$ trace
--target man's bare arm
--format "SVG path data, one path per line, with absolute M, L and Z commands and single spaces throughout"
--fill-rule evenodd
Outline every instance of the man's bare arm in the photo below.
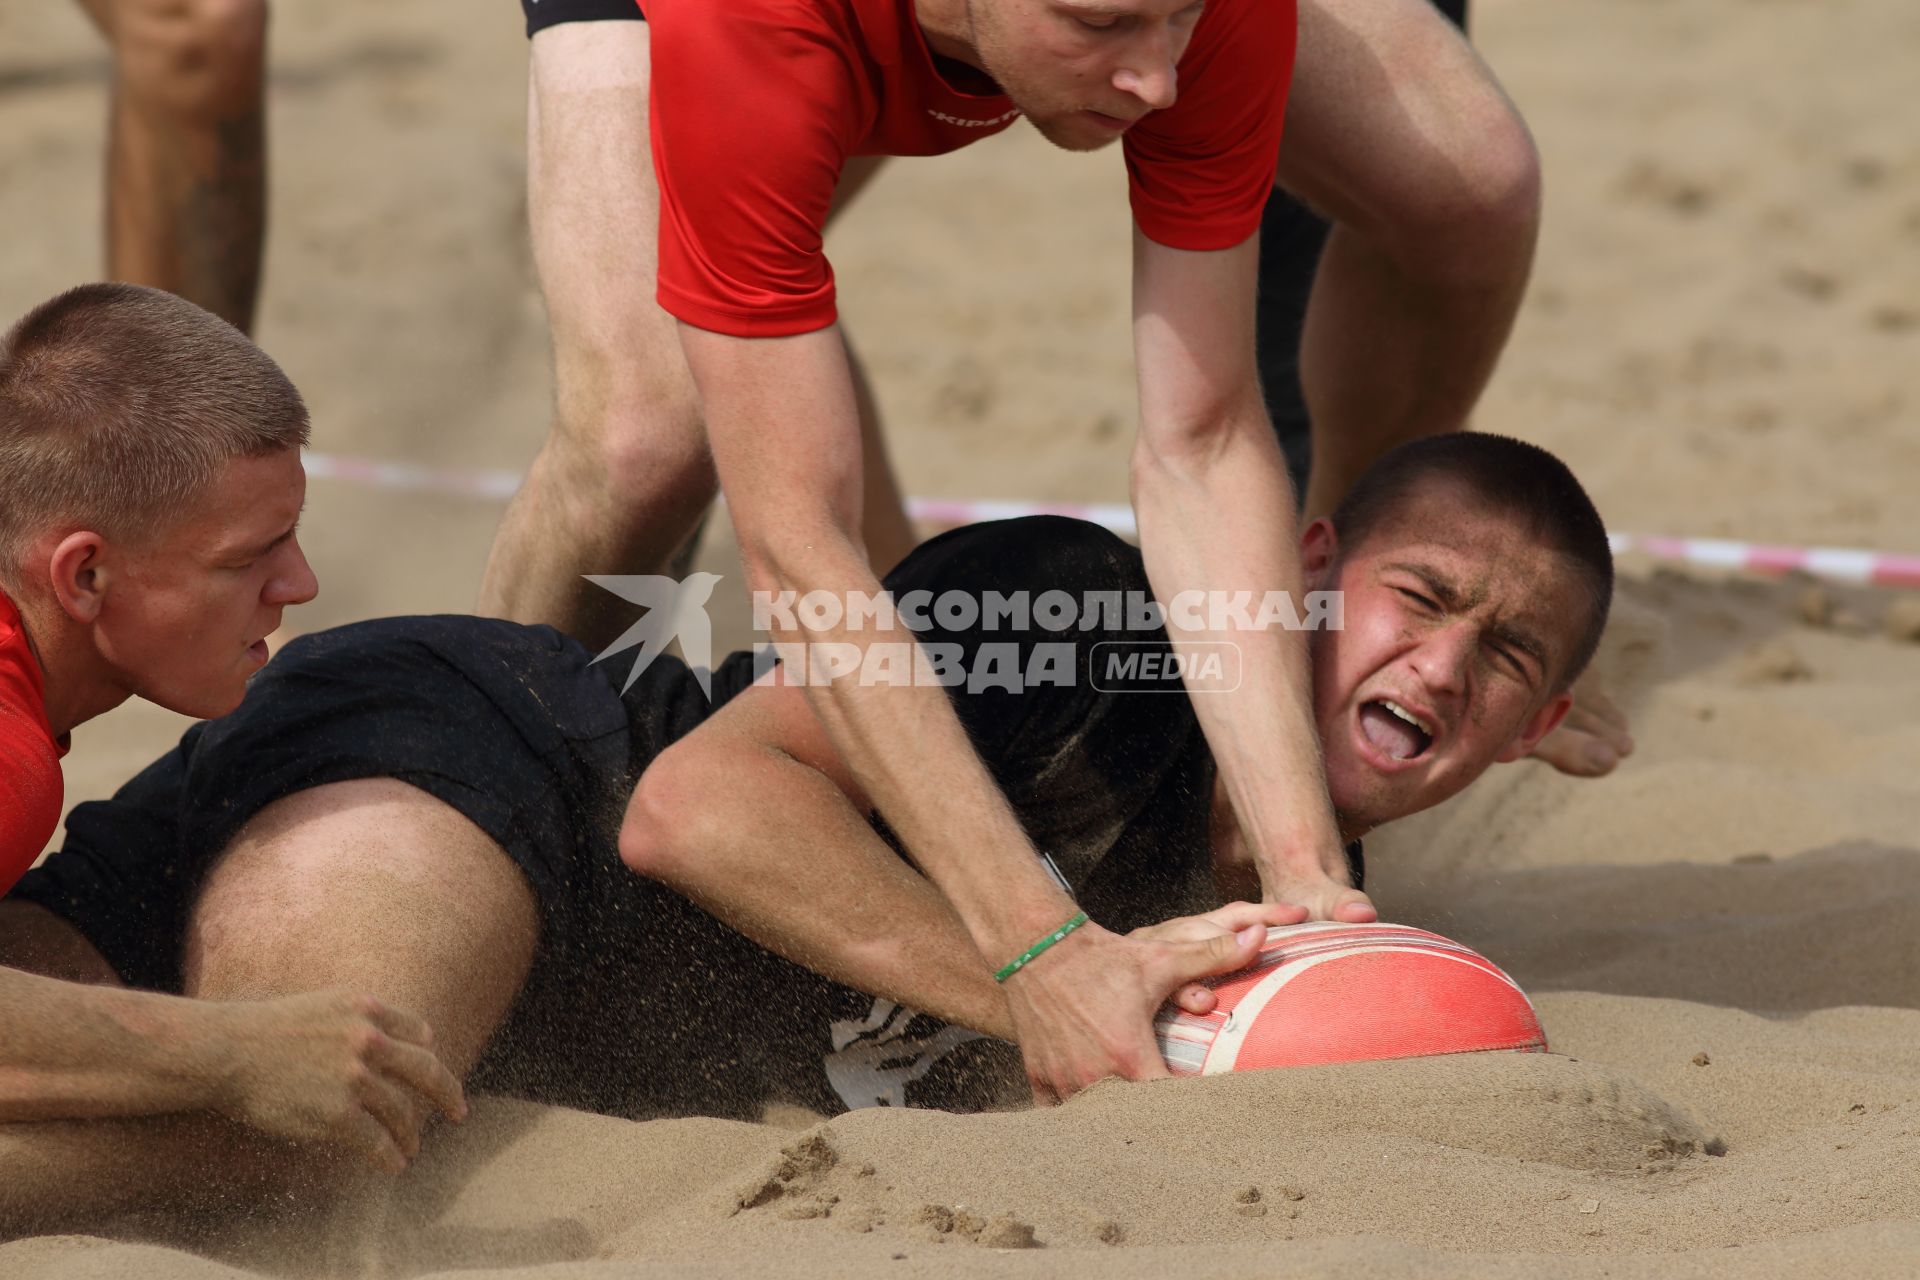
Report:
M 761 945 L 833 980 L 1003 1039 L 1015 1038 L 1006 1002 L 958 916 L 934 886 L 894 854 L 865 819 L 865 797 L 832 751 L 800 688 L 782 686 L 750 688 L 663 754 L 646 772 L 628 808 L 620 839 L 622 857 L 634 872 L 662 881 Z
M 712 446 L 752 589 L 804 597 L 813 591 L 846 605 L 856 595 L 875 599 L 883 590 L 860 544 L 860 448 L 851 380 L 837 328 L 778 339 L 740 339 L 682 326 L 683 343 L 702 395 Z M 1051 883 L 1009 808 L 974 753 L 942 689 L 933 685 L 869 687 L 851 676 L 808 688 L 810 704 L 846 767 L 945 891 L 983 949 L 1013 953 L 1072 913 L 1072 903 Z M 853 629 L 845 618 L 809 629 L 806 610 L 795 610 L 795 629 L 774 631 L 775 641 L 852 646 L 863 654 L 874 644 L 911 644 L 914 633 L 902 625 Z
M 753 589 L 804 595 L 817 590 L 845 602 L 849 592 L 879 593 L 880 587 L 858 544 L 860 477 L 857 420 L 843 346 L 835 328 L 787 338 L 741 339 L 681 325 L 683 344 L 703 401 L 713 451 Z M 1010 808 L 974 752 L 944 691 L 933 683 L 868 688 L 852 676 L 807 688 L 810 704 L 851 777 L 872 799 L 962 921 L 985 965 L 1001 965 L 1068 919 L 1076 908 L 1049 878 Z M 1171 990 L 1212 971 L 1201 948 L 1183 953 L 1134 944 L 1090 923 L 1009 980 L 1004 989 L 1037 1095 L 1061 1097 L 1110 1074 L 1138 1078 L 1165 1074 L 1151 1031 L 1151 1016 Z M 778 641 L 844 645 L 863 655 L 876 643 L 910 644 L 912 632 L 901 626 L 852 630 L 845 621 L 808 630 L 804 612 L 796 610 L 794 630 L 775 633 Z
M 59 978 L 0 965 L 0 1123 L 65 1119 L 84 1120 L 191 1112 L 218 1113 L 276 1136 L 333 1142 L 365 1151 L 397 1168 L 417 1149 L 419 1122 L 410 1109 L 385 1105 L 398 1090 L 419 1095 L 427 1107 L 459 1119 L 466 1109 L 459 1084 L 431 1052 L 431 1031 L 415 1017 L 368 997 L 335 991 L 257 1002 L 212 1002 L 123 988 L 100 956 L 71 926 L 36 905 L 12 902 L 0 905 L 0 960 L 53 967 Z
M 1265 591 L 1283 589 L 1299 601 L 1302 589 L 1293 493 L 1259 391 L 1254 350 L 1254 294 L 1257 278 L 1257 236 L 1228 251 L 1188 252 L 1160 246 L 1136 230 L 1134 321 L 1142 422 L 1132 466 L 1132 485 L 1147 573 L 1159 598 L 1170 606 L 1181 592 L 1217 593 L 1222 600 L 1247 591 L 1256 610 Z M 1222 640 L 1238 645 L 1242 681 L 1232 692 L 1209 692 L 1189 681 L 1193 704 L 1255 857 L 1266 897 L 1307 907 L 1315 917 L 1359 921 L 1375 919 L 1371 902 L 1351 885 L 1321 766 L 1304 634 L 1282 628 L 1215 630 L 1204 606 L 1191 627 L 1170 608 L 1167 629 L 1177 651 Z
M 646 773 L 629 807 L 621 837 L 621 854 L 631 869 L 667 884 L 768 949 L 848 986 L 1004 1039 L 1018 1037 L 1003 993 L 987 972 L 958 917 L 930 882 L 901 860 L 865 820 L 866 799 L 840 764 L 799 688 L 762 687 L 749 690 L 663 754 Z M 1241 949 L 1231 935 L 1247 926 L 1295 923 L 1305 914 L 1284 906 L 1239 904 L 1223 915 L 1166 922 L 1135 934 L 1175 946 L 1197 943 L 1236 963 Z M 1210 1012 L 1215 1000 L 1208 988 L 1194 984 L 1174 992 L 1174 999 L 1194 1015 Z
M 219 1101 L 226 1075 L 216 1044 L 205 1034 L 194 1002 L 121 989 L 66 982 L 0 967 L 0 1104 L 0 1123 L 57 1119 L 87 1119 L 209 1109 Z

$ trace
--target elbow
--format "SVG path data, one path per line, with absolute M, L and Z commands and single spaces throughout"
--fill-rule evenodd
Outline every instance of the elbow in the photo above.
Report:
M 698 829 L 688 804 L 689 787 L 685 778 L 684 758 L 672 749 L 655 760 L 642 774 L 627 807 L 618 838 L 618 850 L 622 863 L 637 875 L 676 885 L 687 860 L 687 846 Z

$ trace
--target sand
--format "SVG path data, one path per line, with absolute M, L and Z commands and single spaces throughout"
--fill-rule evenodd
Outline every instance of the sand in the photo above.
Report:
M 365 1270 L 521 1277 L 984 1275 L 1746 1276 L 1912 1274 L 1920 1246 L 1920 654 L 1911 595 L 1677 574 L 1629 562 L 1602 674 L 1633 713 L 1640 751 L 1610 780 L 1579 782 L 1523 762 L 1369 842 L 1373 887 L 1386 916 L 1450 933 L 1498 960 L 1535 995 L 1556 1054 L 1428 1060 L 1095 1089 L 1058 1111 L 972 1116 L 870 1111 L 825 1122 L 624 1121 L 484 1098 L 468 1126 L 437 1139 L 370 1240 L 316 1250 L 256 1225 L 172 1244 L 68 1237 L 0 1244 L 7 1277 L 224 1277 Z M 1897 0 L 1569 0 L 1550 6 L 1486 0 L 1479 40 L 1534 126 L 1548 167 L 1548 224 L 1527 312 L 1477 422 L 1552 446 L 1577 467 L 1616 529 L 1920 551 L 1920 437 L 1906 429 L 1920 389 L 1920 148 L 1911 129 L 1911 61 L 1920 15 Z M 322 450 L 470 466 L 523 467 L 543 431 L 548 388 L 542 315 L 523 238 L 523 49 L 511 5 L 342 2 L 275 10 L 273 234 L 260 336 L 310 396 Z M 867 193 L 833 243 L 850 324 L 877 379 L 908 489 L 927 496 L 1122 500 L 1133 411 L 1125 312 L 1127 224 L 1114 157 L 1067 158 L 1021 131 L 956 156 L 898 167 Z M 0 309 L 11 314 L 95 270 L 104 59 L 67 5 L 0 7 Z M 498 506 L 314 483 L 305 536 L 325 588 L 297 625 L 470 606 Z M 104 795 L 178 732 L 176 718 L 132 706 L 76 734 L 69 799 Z M 706 567 L 730 572 L 723 530 Z

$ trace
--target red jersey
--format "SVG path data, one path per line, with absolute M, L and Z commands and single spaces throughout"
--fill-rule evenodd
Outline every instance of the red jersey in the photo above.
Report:
M 832 270 L 823 253 L 823 229 L 841 171 L 849 157 L 945 153 L 1009 127 L 1021 113 L 1006 95 L 962 92 L 942 77 L 908 0 L 644 0 L 652 47 L 651 136 L 661 201 L 657 297 L 664 310 L 697 327 L 737 336 L 785 336 L 824 328 L 836 319 Z M 1295 0 L 1208 0 L 1178 67 L 1176 104 L 1145 116 L 1122 135 L 1133 216 L 1141 231 L 1156 242 L 1184 250 L 1230 249 L 1255 233 L 1274 178 L 1296 37 Z
M 0 894 L 4 894 L 38 857 L 48 843 L 60 819 L 64 795 L 59 760 L 67 748 L 54 737 L 46 715 L 44 679 L 38 662 L 30 649 L 18 611 L 4 592 L 0 592 Z

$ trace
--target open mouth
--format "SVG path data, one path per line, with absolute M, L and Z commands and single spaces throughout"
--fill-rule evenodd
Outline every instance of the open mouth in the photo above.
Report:
M 1364 702 L 1358 713 L 1362 733 L 1374 748 L 1393 760 L 1407 762 L 1420 759 L 1432 746 L 1434 741 L 1434 727 L 1389 698 Z

